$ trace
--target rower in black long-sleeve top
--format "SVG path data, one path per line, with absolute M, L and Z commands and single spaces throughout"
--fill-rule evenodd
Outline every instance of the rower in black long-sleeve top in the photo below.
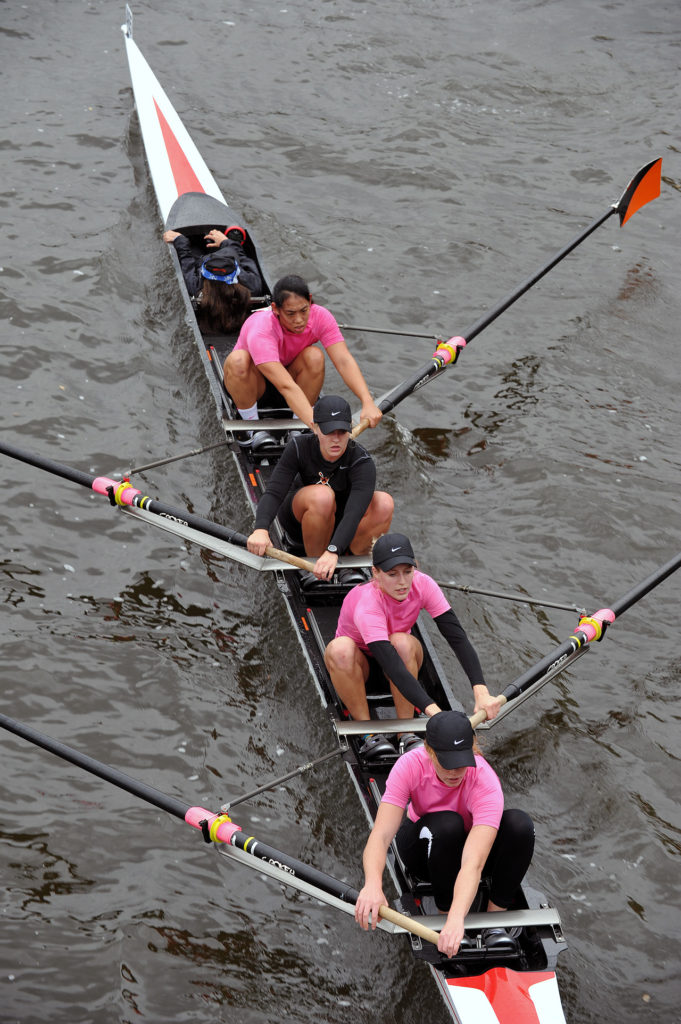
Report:
M 321 581 L 332 579 L 340 555 L 347 552 L 358 555 L 368 553 L 373 538 L 389 530 L 393 509 L 393 500 L 387 492 L 375 491 L 376 469 L 372 458 L 362 446 L 350 438 L 351 410 L 345 399 L 331 395 L 318 400 L 314 407 L 314 433 L 296 435 L 288 443 L 273 473 L 266 492 L 258 504 L 254 531 L 248 539 L 248 550 L 261 556 L 271 544 L 268 529 L 276 516 L 292 539 L 301 540 L 307 554 L 315 557 L 314 578 Z

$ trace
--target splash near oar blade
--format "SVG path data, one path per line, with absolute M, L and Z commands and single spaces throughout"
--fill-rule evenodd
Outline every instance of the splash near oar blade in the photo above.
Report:
M 643 167 L 631 180 L 616 206 L 622 227 L 637 211 L 660 195 L 661 187 L 661 171 L 662 159 L 658 158 Z

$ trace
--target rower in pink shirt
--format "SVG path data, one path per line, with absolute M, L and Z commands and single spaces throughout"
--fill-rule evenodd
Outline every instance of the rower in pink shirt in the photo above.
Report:
M 431 883 L 436 908 L 446 917 L 438 942 L 438 950 L 451 958 L 467 940 L 463 922 L 479 893 L 480 910 L 501 911 L 513 906 L 532 857 L 534 846 L 534 827 L 530 816 L 520 809 L 506 809 L 499 778 L 481 754 L 468 718 L 460 711 L 443 711 L 432 716 L 427 723 L 425 746 L 410 750 L 391 769 L 363 858 L 365 881 L 356 903 L 355 918 L 365 930 L 377 925 L 381 905 L 389 905 L 381 887 L 388 849 L 393 841 L 407 870 L 416 878 Z M 482 930 L 482 942 L 491 954 L 507 954 L 517 949 L 517 935 L 503 928 L 493 927 Z
M 391 533 L 378 538 L 372 549 L 372 580 L 351 590 L 343 601 L 335 637 L 326 648 L 325 662 L 336 690 L 354 721 L 369 721 L 370 713 L 366 695 L 366 684 L 370 669 L 370 658 L 375 658 L 389 681 L 398 719 L 413 719 L 415 707 L 429 716 L 441 711 L 417 678 L 423 659 L 421 643 L 411 632 L 421 610 L 428 611 L 465 671 L 473 689 L 476 711 L 484 709 L 490 719 L 495 717 L 500 707 L 498 699 L 490 695 L 476 651 L 446 598 L 433 579 L 417 569 L 412 545 L 406 535 Z M 360 752 L 365 758 L 376 759 L 395 754 L 395 749 L 387 738 L 379 734 L 368 733 Z M 401 734 L 400 753 L 422 742 L 411 732 Z
M 361 402 L 360 419 L 368 420 L 370 427 L 375 427 L 382 416 L 371 395 L 357 363 L 350 352 L 334 317 L 327 309 L 314 303 L 305 280 L 295 275 L 290 275 L 279 280 L 273 288 L 271 309 L 253 313 L 245 322 L 235 346 L 224 363 L 224 383 L 242 419 L 255 420 L 259 419 L 258 402 L 272 406 L 288 405 L 295 415 L 312 429 L 313 421 L 312 407 L 319 397 L 324 380 L 326 352 L 346 385 Z M 263 450 L 272 439 L 265 431 L 257 431 L 248 442 L 254 450 Z

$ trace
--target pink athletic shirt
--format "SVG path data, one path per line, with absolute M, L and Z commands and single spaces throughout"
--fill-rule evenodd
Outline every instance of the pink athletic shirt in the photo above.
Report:
M 349 636 L 361 650 L 368 651 L 368 643 L 389 639 L 389 635 L 396 632 L 409 633 L 421 610 L 425 609 L 434 618 L 451 609 L 450 605 L 441 590 L 432 578 L 416 569 L 410 591 L 405 601 L 398 601 L 384 593 L 373 580 L 353 588 L 344 599 L 339 616 L 336 637 Z
M 335 318 L 326 308 L 313 303 L 310 308 L 310 314 L 305 330 L 299 334 L 294 334 L 283 329 L 279 320 L 271 310 L 265 310 L 253 313 L 245 322 L 234 347 L 234 351 L 247 349 L 255 365 L 267 362 L 279 362 L 286 367 L 306 348 L 320 341 L 325 349 L 344 340 Z
M 424 748 L 420 747 L 401 756 L 390 771 L 382 801 L 407 809 L 408 816 L 414 823 L 426 813 L 445 810 L 458 812 L 462 817 L 467 833 L 475 825 L 487 825 L 498 829 L 503 811 L 504 801 L 500 783 L 496 773 L 481 755 L 475 755 L 476 768 L 469 767 L 459 787 L 448 787 L 439 780 L 429 756 Z

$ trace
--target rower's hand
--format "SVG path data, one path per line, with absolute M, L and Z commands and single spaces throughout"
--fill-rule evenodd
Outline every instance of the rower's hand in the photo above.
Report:
M 271 547 L 271 541 L 267 529 L 257 529 L 248 537 L 247 544 L 247 549 L 252 553 L 260 556 L 264 556 L 267 547 Z
M 176 238 L 180 237 L 180 233 L 172 230 L 166 230 L 163 235 L 163 241 L 167 243 L 172 243 Z
M 365 931 L 370 928 L 375 931 L 379 918 L 379 907 L 388 905 L 380 885 L 365 884 L 359 894 L 355 908 L 355 919 Z
M 360 420 L 368 420 L 370 429 L 376 427 L 383 415 L 382 411 L 378 407 L 373 400 L 370 399 L 363 403 L 360 413 Z
M 316 561 L 313 568 L 314 575 L 319 579 L 324 580 L 330 580 L 336 568 L 338 560 L 338 555 L 325 551 Z
M 213 229 L 204 236 L 204 240 L 208 249 L 217 249 L 226 239 L 226 235 L 221 231 L 217 229 Z
M 464 934 L 464 930 L 463 919 L 459 918 L 452 921 L 448 918 L 440 933 L 437 947 L 439 951 L 449 957 L 456 955 Z
M 488 720 L 494 719 L 497 715 L 503 703 L 498 698 L 491 695 L 486 685 L 479 684 L 473 687 L 473 691 L 475 699 L 475 713 L 484 710 Z

